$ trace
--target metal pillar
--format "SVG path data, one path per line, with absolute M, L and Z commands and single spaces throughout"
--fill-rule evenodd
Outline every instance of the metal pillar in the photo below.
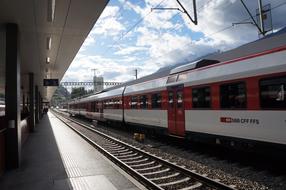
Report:
M 24 107 L 26 106 L 25 98 L 25 94 L 23 92 L 22 99 L 22 108 L 24 111 Z
M 262 1 L 260 0 L 258 0 L 259 9 L 260 19 L 260 24 L 261 32 L 264 37 L 265 34 L 264 24 L 263 17 L 263 10 Z
M 35 113 L 34 106 L 35 108 L 34 96 L 35 98 L 34 93 L 35 95 L 34 90 L 34 75 L 33 73 L 29 73 L 29 114 L 30 112 L 29 117 L 29 124 L 30 132 L 33 132 L 35 128 Z
M 39 123 L 39 94 L 38 87 L 36 84 L 35 89 L 35 119 L 36 123 Z
M 42 98 L 40 92 L 39 93 L 39 117 L 41 120 L 43 116 L 42 111 L 43 110 L 42 107 Z
M 6 83 L 5 87 L 6 117 L 8 124 L 6 136 L 6 159 L 7 169 L 14 169 L 20 167 L 21 151 L 21 140 L 20 117 L 20 63 L 18 47 L 18 29 L 17 24 L 7 24 L 6 27 Z

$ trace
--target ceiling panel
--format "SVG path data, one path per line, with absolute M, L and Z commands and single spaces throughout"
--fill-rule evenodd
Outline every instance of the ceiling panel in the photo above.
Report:
M 83 42 L 107 4 L 108 0 L 55 0 L 55 17 L 53 22 L 48 22 L 47 20 L 48 0 L 0 0 L 0 23 L 17 23 L 19 28 L 20 50 L 22 81 L 22 86 L 26 89 L 28 89 L 28 73 L 31 72 L 35 73 L 35 84 L 39 86 L 42 94 L 48 101 L 56 88 L 52 87 L 47 88 L 42 86 L 42 79 L 46 77 L 47 75 L 61 79 L 81 46 Z M 47 37 L 52 37 L 52 45 L 50 50 L 46 49 L 47 43 Z M 46 57 L 50 56 L 50 64 L 46 65 Z M 48 74 L 46 71 L 48 68 Z

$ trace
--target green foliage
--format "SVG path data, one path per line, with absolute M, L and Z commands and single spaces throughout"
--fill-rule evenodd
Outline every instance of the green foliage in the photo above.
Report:
M 72 88 L 71 97 L 71 99 L 83 96 L 83 95 L 87 94 L 87 93 L 84 87 L 79 87 L 77 88 Z
M 56 90 L 51 100 L 51 105 L 53 106 L 57 106 L 63 104 L 69 100 L 70 100 L 71 95 L 70 94 L 67 89 L 60 85 Z

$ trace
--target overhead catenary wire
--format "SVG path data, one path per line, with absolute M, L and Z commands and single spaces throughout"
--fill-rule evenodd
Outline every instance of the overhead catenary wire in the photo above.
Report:
M 118 10 L 115 15 L 115 17 L 119 16 L 123 16 L 121 14 L 124 9 L 123 9 L 127 1 L 128 0 L 124 0 L 121 4 Z
M 233 28 L 233 25 L 229 25 L 231 26 L 228 26 L 217 31 L 208 35 L 208 37 L 215 35 L 231 28 Z M 284 3 L 281 3 L 271 8 L 270 10 L 273 10 L 280 7 L 284 5 L 286 5 L 286 2 L 282 2 Z M 252 19 L 250 18 L 252 17 L 248 17 L 248 18 L 238 21 L 240 22 L 244 22 Z M 254 15 L 253 15 L 251 16 L 256 16 Z
M 140 19 L 125 32 L 124 35 L 121 36 L 121 38 L 112 44 L 112 47 L 107 49 L 108 50 L 110 50 L 114 45 L 119 43 L 124 37 L 138 25 L 148 16 L 150 15 L 151 11 L 150 12 Z M 232 28 L 233 28 L 233 25 L 231 25 L 220 29 L 206 36 L 207 38 L 211 38 L 209 37 L 216 35 Z M 270 10 L 273 10 L 285 5 L 286 5 L 286 2 L 283 2 L 271 8 Z M 172 52 L 169 52 L 162 55 L 155 57 L 154 57 L 151 59 L 148 60 L 152 60 L 157 59 L 161 57 L 165 57 L 167 55 L 171 53 Z M 208 2 L 198 8 L 200 9 L 206 6 L 211 2 L 214 0 L 209 0 Z M 247 18 L 240 21 L 238 22 L 242 22 L 247 21 L 251 19 L 250 17 Z M 162 0 L 156 7 L 161 5 L 165 0 Z M 171 18 L 169 20 L 174 19 L 172 18 L 176 16 L 176 14 Z M 185 44 L 188 45 L 189 45 L 193 43 L 192 41 L 191 43 Z M 172 28 L 172 31 L 176 29 L 176 27 L 175 26 L 173 30 Z M 167 19 L 167 21 L 164 22 L 167 23 L 168 21 Z M 106 53 L 105 51 L 104 55 Z
M 141 23 L 152 13 L 153 9 L 151 9 L 146 15 L 142 17 L 123 34 L 115 41 L 112 44 L 112 45 L 107 48 L 104 52 L 102 56 L 106 55 L 106 53 L 112 49 L 116 44 L 120 46 L 119 42 L 136 27 Z M 180 12 L 179 12 L 166 21 L 165 21 L 163 25 L 172 19 L 180 14 Z M 208 2 L 198 8 L 198 10 L 202 9 L 204 7 L 212 1 L 214 0 L 209 0 Z M 158 3 L 155 7 L 156 8 L 157 8 L 165 2 L 167 0 L 162 0 L 162 1 Z M 119 10 L 123 9 L 124 6 L 127 1 L 128 0 L 125 0 L 122 4 Z M 173 27 L 175 28 L 170 31 L 176 30 L 179 27 Z
M 209 38 L 210 38 L 210 37 L 223 32 L 229 29 L 233 28 L 233 25 L 232 25 L 225 27 L 218 30 L 206 36 Z M 172 51 L 169 52 L 164 54 L 163 54 L 159 56 L 155 57 L 152 58 L 147 60 L 147 61 L 150 60 L 158 59 L 162 57 L 167 57 L 165 56 L 172 53 Z M 274 10 L 282 6 L 286 5 L 286 2 L 282 2 L 284 3 L 281 3 L 271 8 L 270 10 Z M 242 22 L 247 21 L 251 19 L 250 17 L 247 18 L 240 21 L 238 22 Z M 193 43 L 192 41 L 191 43 L 185 44 L 188 45 L 189 45 Z
M 135 24 L 134 24 L 129 28 L 115 41 L 114 41 L 110 47 L 106 49 L 106 50 L 103 54 L 103 56 L 111 49 L 117 44 L 120 45 L 119 42 L 128 34 L 136 27 L 146 19 L 152 12 L 152 11 L 151 9 L 148 13 L 135 22 Z M 158 7 L 167 0 L 160 0 L 162 1 L 155 6 Z

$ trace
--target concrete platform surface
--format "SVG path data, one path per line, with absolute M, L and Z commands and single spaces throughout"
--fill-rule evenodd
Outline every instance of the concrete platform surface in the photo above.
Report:
M 0 190 L 6 190 L 68 190 L 72 189 L 89 190 L 128 190 L 145 189 L 131 177 L 108 160 L 95 149 L 59 120 L 51 113 L 47 113 L 37 126 L 35 132 L 30 135 L 22 150 L 22 164 L 20 168 L 16 170 L 6 172 L 0 179 Z

